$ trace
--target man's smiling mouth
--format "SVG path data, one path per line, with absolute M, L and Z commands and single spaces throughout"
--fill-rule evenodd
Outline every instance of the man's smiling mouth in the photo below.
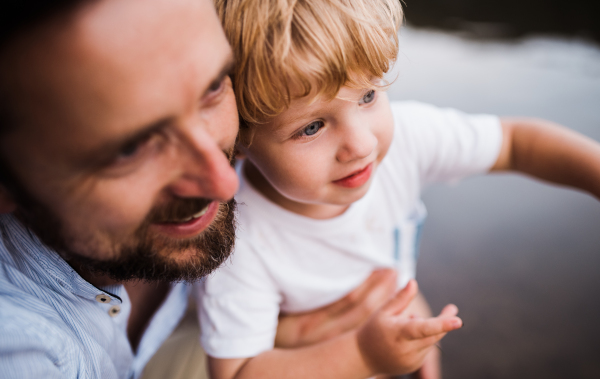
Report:
M 194 210 L 189 211 L 196 212 L 182 217 L 172 217 L 168 218 L 168 221 L 160 221 L 152 224 L 152 228 L 164 235 L 176 238 L 190 238 L 196 236 L 208 227 L 213 222 L 219 211 L 220 201 L 211 201 L 198 211 Z
M 178 220 L 171 221 L 174 223 L 184 223 L 189 221 L 193 219 L 196 219 L 202 216 L 207 213 L 208 209 L 210 204 L 206 206 L 203 209 L 196 213 L 188 217 Z

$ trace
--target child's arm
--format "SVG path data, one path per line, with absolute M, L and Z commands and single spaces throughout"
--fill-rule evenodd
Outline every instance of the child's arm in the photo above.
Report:
M 593 140 L 568 129 L 544 120 L 530 119 L 502 119 L 502 123 L 504 139 L 500 154 L 492 170 L 515 170 L 549 181 L 574 187 L 587 191 L 600 199 L 600 144 Z
M 447 332 L 460 328 L 463 322 L 456 316 L 457 310 L 455 306 L 447 306 L 438 317 L 426 319 L 413 319 L 400 315 L 417 293 L 416 282 L 411 281 L 403 290 L 399 292 L 379 310 L 375 312 L 363 326 L 356 331 L 351 331 L 324 342 L 306 347 L 294 349 L 275 349 L 247 359 L 218 359 L 209 357 L 209 368 L 212 379 L 273 378 L 327 378 L 362 379 L 381 373 L 402 374 L 414 371 L 421 366 L 426 355 L 434 343 L 440 340 Z

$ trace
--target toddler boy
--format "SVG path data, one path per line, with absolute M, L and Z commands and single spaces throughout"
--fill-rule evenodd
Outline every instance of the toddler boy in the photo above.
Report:
M 502 120 L 490 115 L 472 115 L 413 102 L 388 103 L 383 77 L 398 52 L 397 34 L 402 14 L 397 0 L 307 0 L 303 1 L 219 0 L 216 5 L 237 60 L 233 78 L 242 124 L 239 149 L 246 158 L 240 168 L 238 238 L 232 260 L 204 282 L 200 302 L 201 341 L 208 355 L 212 378 L 364 378 L 379 374 L 400 375 L 420 368 L 433 344 L 447 332 L 462 326 L 453 306 L 447 307 L 438 318 L 411 317 L 403 312 L 416 291 L 414 277 L 420 230 L 426 213 L 419 194 L 431 182 L 451 181 L 492 170 L 517 170 L 556 182 L 576 186 L 600 196 L 600 148 L 597 143 L 546 122 L 530 120 Z M 324 342 L 299 349 L 273 349 L 278 314 L 307 312 L 336 301 L 360 284 L 374 269 L 390 266 L 398 271 L 398 288 L 406 287 L 358 329 Z

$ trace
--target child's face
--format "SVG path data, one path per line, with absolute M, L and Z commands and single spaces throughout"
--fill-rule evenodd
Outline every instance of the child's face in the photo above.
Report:
M 353 202 L 365 195 L 370 185 L 374 172 L 389 148 L 393 133 L 393 120 L 386 93 L 382 91 L 361 90 L 342 87 L 336 98 L 330 101 L 317 100 L 311 103 L 311 98 L 302 98 L 291 102 L 289 109 L 268 122 L 254 127 L 255 133 L 250 146 L 239 147 L 249 160 L 245 171 L 251 183 L 266 196 L 283 207 L 310 217 L 327 218 L 340 214 Z

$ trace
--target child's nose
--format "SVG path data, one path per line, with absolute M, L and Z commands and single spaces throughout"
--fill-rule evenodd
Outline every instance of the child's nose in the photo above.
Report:
M 362 159 L 368 157 L 374 150 L 378 143 L 376 136 L 373 134 L 369 125 L 361 123 L 355 123 L 345 128 L 342 134 L 342 138 L 336 157 L 339 162 L 344 163 Z

